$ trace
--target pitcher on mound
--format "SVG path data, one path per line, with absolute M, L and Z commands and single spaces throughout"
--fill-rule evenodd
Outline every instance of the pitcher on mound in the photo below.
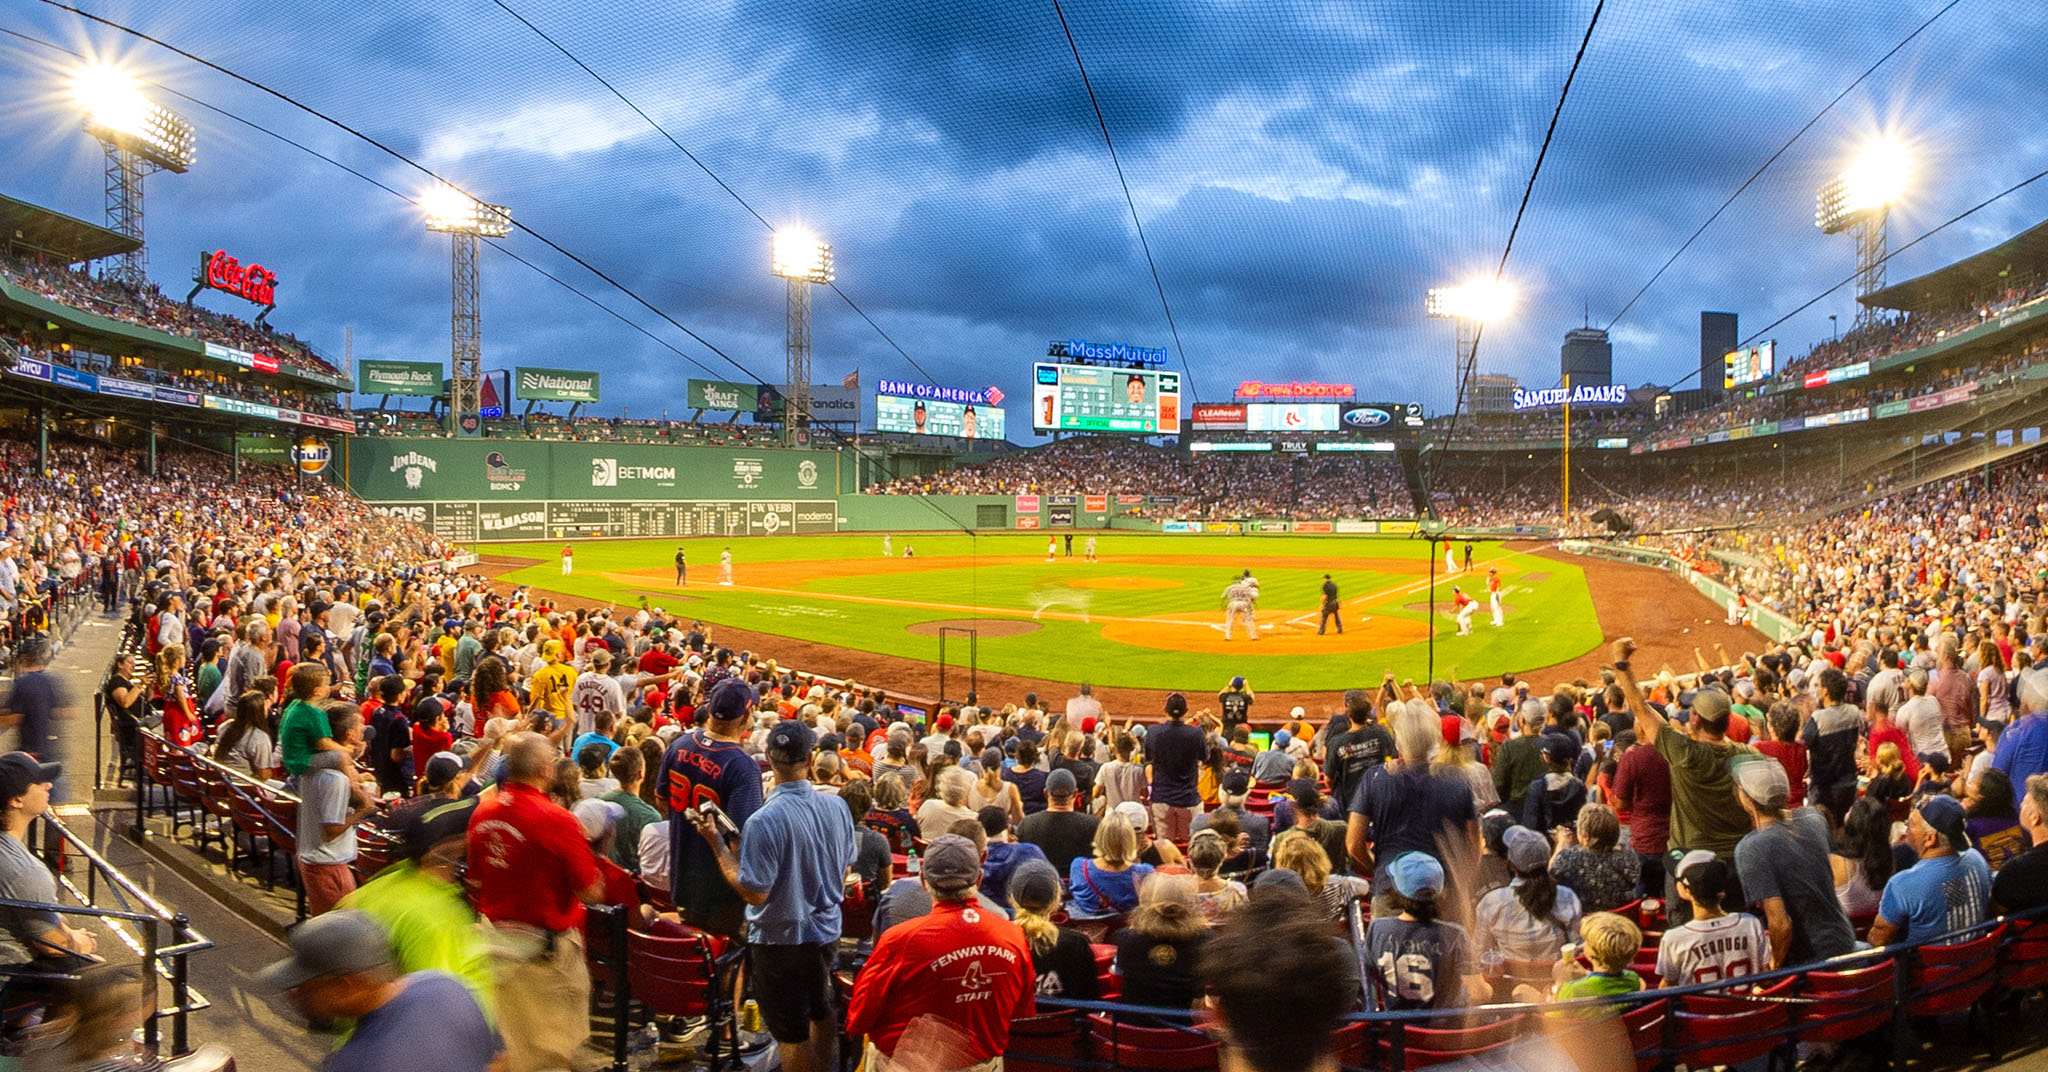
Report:
M 1224 625 L 1225 641 L 1232 640 L 1235 623 L 1242 621 L 1251 640 L 1255 641 L 1259 639 L 1255 613 L 1259 591 L 1257 581 L 1250 577 L 1248 570 L 1222 592 L 1226 615 Z

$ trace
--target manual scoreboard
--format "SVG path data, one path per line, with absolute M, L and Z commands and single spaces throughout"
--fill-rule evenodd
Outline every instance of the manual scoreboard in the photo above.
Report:
M 1038 363 L 1034 367 L 1033 429 L 1041 432 L 1064 431 L 1125 433 L 1143 435 L 1180 433 L 1180 373 L 1141 369 Z

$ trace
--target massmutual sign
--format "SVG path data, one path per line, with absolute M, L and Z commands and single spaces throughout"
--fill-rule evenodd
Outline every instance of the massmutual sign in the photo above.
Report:
M 1513 406 L 1516 411 L 1568 404 L 1577 405 L 1593 404 L 1612 405 L 1628 404 L 1629 390 L 1626 384 L 1584 385 L 1569 389 L 1555 388 L 1540 390 L 1515 389 L 1513 397 Z
M 595 403 L 599 401 L 599 374 L 595 372 L 539 368 L 519 367 L 514 370 L 514 398 L 523 401 L 561 401 Z

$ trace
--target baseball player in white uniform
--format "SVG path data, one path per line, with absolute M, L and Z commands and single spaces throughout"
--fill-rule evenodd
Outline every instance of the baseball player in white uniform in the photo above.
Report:
M 732 555 L 730 549 L 726 548 L 721 552 L 720 561 L 720 585 L 733 585 Z
M 1492 620 L 1491 624 L 1495 627 L 1500 627 L 1504 625 L 1504 611 L 1502 601 L 1502 591 L 1501 582 L 1497 569 L 1489 567 L 1487 583 Z
M 1459 636 L 1472 635 L 1472 620 L 1478 605 L 1476 601 L 1464 593 L 1461 588 L 1454 586 L 1453 590 Z
M 1085 561 L 1092 562 L 1096 561 L 1096 553 L 1097 545 L 1095 536 L 1091 535 L 1085 540 L 1084 555 Z
M 1256 642 L 1259 638 L 1255 617 L 1256 603 L 1259 592 L 1257 581 L 1246 573 L 1225 589 L 1223 595 L 1226 613 L 1224 628 L 1226 642 L 1232 639 L 1235 624 L 1242 619 L 1250 639 Z
M 882 556 L 885 558 L 893 557 L 892 552 L 892 534 L 885 534 L 882 543 Z
M 1056 538 L 1049 535 L 1046 561 L 1050 563 L 1055 561 L 1057 552 L 1058 542 Z
M 1444 544 L 1445 570 L 1447 574 L 1454 574 L 1460 572 L 1457 565 L 1452 541 L 1446 540 Z

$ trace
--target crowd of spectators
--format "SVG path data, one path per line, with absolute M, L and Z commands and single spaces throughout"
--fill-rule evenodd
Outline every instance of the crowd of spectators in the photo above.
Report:
M 296 371 L 330 377 L 340 376 L 339 370 L 315 353 L 309 345 L 291 335 L 165 296 L 155 284 L 138 287 L 102 279 L 65 266 L 45 264 L 0 253 L 0 276 L 49 300 L 109 318 L 130 322 L 168 333 L 276 357 L 281 365 Z

